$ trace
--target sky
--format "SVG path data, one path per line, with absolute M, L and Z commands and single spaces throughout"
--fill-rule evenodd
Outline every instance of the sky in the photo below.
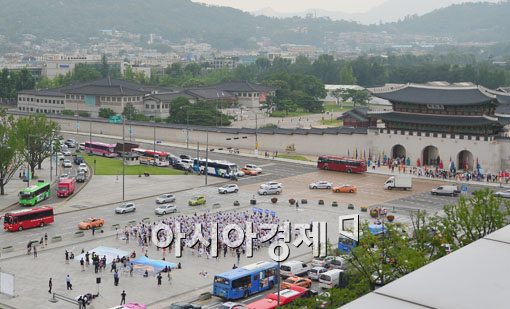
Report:
M 232 7 L 250 12 L 269 7 L 279 12 L 288 13 L 304 11 L 311 8 L 318 8 L 330 11 L 340 11 L 348 13 L 353 13 L 364 12 L 386 1 L 384 0 L 302 0 L 193 0 L 191 1 Z

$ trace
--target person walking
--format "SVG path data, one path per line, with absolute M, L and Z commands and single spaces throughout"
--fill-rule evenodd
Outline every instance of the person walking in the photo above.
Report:
M 68 264 L 69 264 L 69 253 L 66 249 L 65 251 L 65 263 Z
M 81 270 L 82 272 L 85 271 L 84 266 L 85 263 L 83 257 L 80 259 Z
M 119 282 L 119 276 L 117 270 L 115 270 L 114 275 L 114 286 L 118 286 Z
M 49 278 L 49 281 L 48 283 L 49 289 L 48 291 L 51 295 L 52 291 L 52 278 Z
M 68 274 L 66 278 L 66 282 L 67 290 L 72 290 L 72 286 L 71 281 L 69 274 Z
M 157 280 L 157 285 L 160 286 L 161 286 L 162 281 L 162 277 L 161 273 L 158 273 Z
M 126 295 L 126 293 L 124 289 L 121 294 L 121 298 L 120 305 L 121 305 L 125 304 L 126 300 L 125 301 Z
M 92 227 L 92 236 L 96 235 L 95 234 L 95 227 Z
M 33 247 L 33 254 L 34 258 L 37 258 L 37 250 L 35 244 Z
M 295 206 L 296 204 L 296 210 L 300 209 L 299 208 L 299 203 L 297 200 Z

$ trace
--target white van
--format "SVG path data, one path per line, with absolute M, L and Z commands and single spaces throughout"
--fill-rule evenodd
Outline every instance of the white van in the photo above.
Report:
M 181 159 L 180 161 L 181 165 L 188 169 L 191 169 L 193 166 L 193 160 L 189 159 Z
M 440 186 L 431 190 L 431 194 L 434 195 L 445 195 L 456 196 L 459 192 L 458 187 L 454 185 L 443 185 L 445 186 Z
M 335 287 L 339 287 L 343 276 L 344 271 L 339 269 L 334 269 L 326 272 L 320 275 L 319 280 L 319 286 L 324 289 L 329 289 Z
M 282 263 L 280 267 L 280 273 L 282 277 L 298 276 L 305 275 L 306 275 L 311 268 L 309 265 L 300 261 L 288 261 L 283 263 Z

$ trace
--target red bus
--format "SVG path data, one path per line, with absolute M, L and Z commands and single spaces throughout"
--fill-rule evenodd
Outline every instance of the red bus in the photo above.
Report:
M 280 291 L 280 301 L 279 305 L 282 306 L 290 303 L 296 299 L 299 298 L 308 296 L 307 293 L 309 290 L 305 288 L 293 285 L 288 288 L 290 289 L 285 289 Z M 276 292 L 271 294 L 267 294 L 265 298 L 255 301 L 246 305 L 247 309 L 274 309 L 278 307 L 278 297 Z
M 170 164 L 168 159 L 170 154 L 166 152 L 161 151 L 145 150 L 147 149 L 137 148 L 132 148 L 131 151 L 136 152 L 140 155 L 139 160 L 140 164 L 144 164 L 158 166 L 162 167 L 167 166 L 171 165 Z
M 328 170 L 344 172 L 351 173 L 362 173 L 367 171 L 367 167 L 364 160 L 353 159 L 344 157 L 328 156 L 319 156 L 317 164 L 317 168 Z
M 30 228 L 39 227 L 50 224 L 54 222 L 54 213 L 52 207 L 45 206 L 37 208 L 20 210 L 7 213 L 4 216 L 4 230 L 9 231 L 19 231 Z
M 84 150 L 85 152 L 94 154 L 107 157 L 115 157 L 118 155 L 115 151 L 115 146 L 117 145 L 103 143 L 99 142 L 85 142 Z

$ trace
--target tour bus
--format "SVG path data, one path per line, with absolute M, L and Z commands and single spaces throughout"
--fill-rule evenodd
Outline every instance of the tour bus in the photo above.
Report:
M 85 150 L 85 152 L 107 157 L 114 157 L 118 155 L 115 151 L 115 146 L 117 146 L 113 144 L 109 144 L 98 142 L 85 142 L 84 152 Z
M 169 153 L 161 151 L 145 150 L 147 149 L 138 148 L 134 148 L 130 150 L 139 154 L 139 160 L 140 164 L 144 164 L 158 166 L 163 167 L 168 166 L 170 165 L 169 160 Z
M 13 211 L 5 214 L 4 217 L 4 230 L 9 231 L 18 231 L 35 227 L 41 227 L 50 224 L 54 222 L 54 217 L 53 208 L 48 206 L 36 208 Z
M 38 203 L 50 197 L 50 193 L 51 191 L 50 187 L 50 183 L 40 180 L 35 184 L 26 188 L 19 192 L 19 201 L 20 205 L 25 206 L 33 206 Z
M 338 243 L 338 247 L 339 251 L 343 254 L 349 254 L 358 244 L 359 243 L 354 240 L 349 238 L 342 234 L 340 234 L 339 237 Z M 378 224 L 371 224 L 373 225 L 369 225 L 369 230 L 371 234 L 376 236 L 383 235 L 387 233 L 387 229 L 381 224 L 377 225 Z
M 229 178 L 234 175 L 237 175 L 238 171 L 238 166 L 234 163 L 223 161 L 209 160 L 201 159 L 196 159 L 196 157 L 193 161 L 193 170 L 202 174 L 205 174 L 206 166 L 207 164 L 207 171 L 209 175 L 220 177 Z
M 273 288 L 278 282 L 278 278 L 276 277 L 277 267 L 277 262 L 260 261 L 259 262 L 235 269 L 219 274 L 214 277 L 213 291 L 213 295 L 228 300 L 236 300 L 266 290 Z
M 319 156 L 317 164 L 317 168 L 327 170 L 344 172 L 351 173 L 362 173 L 367 171 L 367 167 L 364 160 L 353 159 L 349 158 L 332 156 Z

